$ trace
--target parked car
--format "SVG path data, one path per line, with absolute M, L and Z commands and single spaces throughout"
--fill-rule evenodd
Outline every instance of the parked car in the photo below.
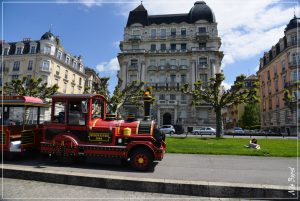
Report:
M 184 131 L 184 127 L 181 125 L 173 125 L 174 129 L 175 129 L 175 133 L 178 134 L 182 134 L 186 131 Z
M 161 133 L 166 134 L 170 134 L 171 135 L 175 133 L 175 127 L 174 129 L 173 125 L 163 125 L 160 129 Z
M 204 134 L 209 134 L 211 135 L 216 134 L 216 130 L 214 128 L 210 127 L 201 127 L 203 128 L 193 130 L 193 134 L 195 135 Z
M 233 133 L 238 134 L 244 134 L 245 132 L 242 128 L 238 127 L 235 127 L 233 131 Z

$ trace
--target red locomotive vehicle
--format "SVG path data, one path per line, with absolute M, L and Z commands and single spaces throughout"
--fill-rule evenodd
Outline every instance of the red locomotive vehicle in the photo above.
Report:
M 1 126 L 0 141 L 1 149 L 5 156 L 11 157 L 16 154 L 22 154 L 26 151 L 35 150 L 39 150 L 41 138 L 41 111 L 42 108 L 49 107 L 49 105 L 44 103 L 41 99 L 27 96 L 1 96 L 0 99 L 1 103 L 0 108 L 0 122 Z
M 164 136 L 160 134 L 159 130 L 155 128 L 155 122 L 149 119 L 151 97 L 147 93 L 144 98 L 145 112 L 145 116 L 144 120 L 137 120 L 130 118 L 126 120 L 116 120 L 113 115 L 106 114 L 106 100 L 102 95 L 86 94 L 68 95 L 64 94 L 52 96 L 52 103 L 51 122 L 45 123 L 43 127 L 43 138 L 41 144 L 41 152 L 57 157 L 59 161 L 66 163 L 70 163 L 80 157 L 100 157 L 119 158 L 125 161 L 129 160 L 131 165 L 134 169 L 142 171 L 146 170 L 152 165 L 153 161 L 158 161 L 163 159 L 166 147 Z

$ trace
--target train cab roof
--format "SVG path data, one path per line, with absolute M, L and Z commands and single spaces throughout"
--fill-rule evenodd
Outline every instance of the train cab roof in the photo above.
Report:
M 26 96 L 0 96 L 0 99 L 1 105 L 7 106 L 5 105 L 11 105 L 28 106 L 33 106 L 48 107 L 49 105 L 41 99 L 36 97 Z
M 106 99 L 103 95 L 97 94 L 59 94 L 51 96 L 52 99 L 83 99 L 94 98 L 98 97 L 101 98 L 101 99 L 106 101 Z

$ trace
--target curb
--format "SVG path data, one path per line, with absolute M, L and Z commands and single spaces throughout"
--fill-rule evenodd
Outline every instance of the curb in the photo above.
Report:
M 294 188 L 295 192 L 294 195 L 288 191 L 292 190 L 286 186 L 268 185 L 233 183 L 216 182 L 194 181 L 175 180 L 142 178 L 105 175 L 92 174 L 69 172 L 60 171 L 60 172 L 36 168 L 21 167 L 14 167 L 6 165 L 3 165 L 3 172 L 1 172 L 1 176 L 8 178 L 39 181 L 51 183 L 55 183 L 72 185 L 119 190 L 125 190 L 143 192 L 174 194 L 209 197 L 232 198 L 279 198 L 286 199 L 297 198 L 297 194 L 299 194 L 299 188 Z

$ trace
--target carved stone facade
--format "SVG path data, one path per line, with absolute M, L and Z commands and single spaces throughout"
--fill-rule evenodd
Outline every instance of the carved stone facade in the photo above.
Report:
M 144 82 L 146 86 L 151 86 L 153 89 L 153 94 L 156 100 L 152 108 L 152 118 L 156 120 L 159 125 L 172 124 L 181 124 L 185 126 L 192 126 L 196 127 L 205 126 L 215 126 L 215 116 L 211 106 L 205 105 L 196 108 L 191 105 L 191 98 L 181 92 L 181 88 L 186 82 L 193 87 L 193 83 L 199 80 L 206 82 L 213 76 L 220 71 L 221 61 L 224 55 L 219 49 L 221 45 L 221 40 L 218 34 L 217 24 L 213 12 L 202 0 L 194 4 L 189 13 L 183 14 L 157 15 L 148 15 L 147 11 L 142 4 L 130 12 L 126 26 L 124 30 L 124 39 L 120 43 L 121 52 L 118 56 L 120 66 L 120 70 L 118 76 L 124 81 L 122 87 L 133 81 Z M 134 106 L 125 107 L 126 114 L 131 113 L 138 113 Z

